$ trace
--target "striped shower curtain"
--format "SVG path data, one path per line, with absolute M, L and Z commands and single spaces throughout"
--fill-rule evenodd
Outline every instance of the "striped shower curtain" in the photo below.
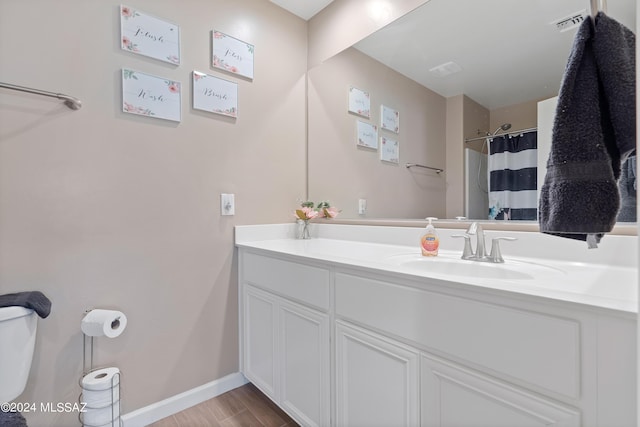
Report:
M 537 220 L 537 132 L 533 131 L 521 134 L 492 137 L 489 141 L 488 179 L 489 191 L 489 219 L 496 220 Z

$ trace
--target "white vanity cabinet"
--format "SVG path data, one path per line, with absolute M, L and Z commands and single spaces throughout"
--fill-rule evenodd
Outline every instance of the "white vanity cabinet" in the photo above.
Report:
M 329 378 L 330 335 L 328 309 L 329 273 L 327 269 L 293 263 L 249 253 L 241 255 L 241 286 L 242 370 L 244 375 L 299 423 L 306 426 L 330 426 Z
M 543 298 L 469 287 L 451 282 L 350 265 L 346 262 L 332 263 L 240 248 L 242 372 L 302 425 L 340 426 L 511 427 L 559 426 L 566 427 L 634 427 L 636 420 L 636 331 L 635 314 Z
M 518 427 L 550 426 L 577 427 L 582 426 L 623 427 L 635 425 L 635 379 L 636 375 L 635 322 L 632 317 L 540 300 L 466 291 L 453 286 L 438 285 L 437 281 L 407 279 L 337 267 L 334 274 L 336 320 L 356 324 L 365 331 L 370 330 L 408 346 L 408 351 L 420 353 L 420 423 L 398 425 L 419 425 L 427 427 L 467 426 Z M 378 383 L 371 379 L 356 387 L 374 389 Z M 339 356 L 337 360 L 338 372 L 343 359 Z
M 276 339 L 278 332 L 277 311 L 278 298 L 247 285 L 242 292 L 243 318 L 243 345 L 244 349 L 243 360 L 244 375 L 274 401 L 277 396 L 276 379 L 278 374 L 276 365 L 278 356 Z
M 462 426 L 519 427 L 543 427 L 548 426 L 581 427 L 581 415 L 579 410 L 544 397 L 495 378 L 434 356 L 424 354 L 421 359 L 422 401 L 423 426 L 433 427 Z
M 378 427 L 390 427 L 417 426 L 419 422 L 420 397 L 419 388 L 419 353 L 414 349 L 378 334 L 341 321 L 336 321 L 336 425 L 343 427 L 357 426 Z
M 280 381 L 280 396 L 279 400 L 283 409 L 294 416 L 301 424 L 309 426 L 326 426 L 330 424 L 329 385 L 329 358 L 330 354 L 329 343 L 329 320 L 327 315 L 289 302 L 281 301 L 279 308 L 279 328 L 280 332 L 279 353 Z

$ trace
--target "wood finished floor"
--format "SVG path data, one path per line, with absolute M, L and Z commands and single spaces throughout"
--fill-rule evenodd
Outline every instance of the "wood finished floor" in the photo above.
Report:
M 299 425 L 279 408 L 267 397 L 258 390 L 253 384 L 250 383 L 235 389 L 150 425 L 149 427 L 295 427 Z

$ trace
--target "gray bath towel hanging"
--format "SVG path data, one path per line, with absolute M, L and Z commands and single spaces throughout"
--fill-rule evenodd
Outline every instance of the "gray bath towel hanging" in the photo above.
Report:
M 626 162 L 622 165 L 621 175 L 618 182 L 618 186 L 621 198 L 621 205 L 617 219 L 618 222 L 637 222 L 637 168 L 636 155 L 629 157 Z
M 620 204 L 617 181 L 620 176 L 621 163 L 635 150 L 636 138 L 635 127 L 636 119 L 635 96 L 635 36 L 630 30 L 600 12 L 593 23 L 590 19 L 584 21 L 577 32 L 561 86 L 552 134 L 552 144 L 544 183 L 541 189 L 539 208 L 540 230 L 544 233 L 586 241 L 594 248 L 605 233 L 609 232 L 615 224 Z

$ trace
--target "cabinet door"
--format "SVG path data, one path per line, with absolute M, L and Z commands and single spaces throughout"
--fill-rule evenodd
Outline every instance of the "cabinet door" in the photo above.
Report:
M 276 333 L 277 319 L 277 307 L 276 298 L 249 286 L 245 286 L 243 295 L 244 303 L 243 347 L 244 355 L 244 375 L 261 390 L 272 399 L 277 400 L 276 387 L 277 370 L 276 359 L 277 337 Z
M 281 384 L 280 391 L 282 407 L 298 421 L 305 426 L 326 426 L 330 425 L 329 351 L 330 347 L 329 334 L 329 321 L 328 316 L 307 308 L 282 300 L 279 308 L 280 328 L 280 351 L 279 355 L 281 376 Z
M 419 396 L 418 353 L 405 346 L 373 333 L 338 321 L 336 325 L 336 426 L 355 427 L 386 427 L 417 426 L 419 422 Z
M 579 427 L 581 423 L 580 412 L 576 409 L 531 393 L 499 380 L 434 357 L 423 355 L 421 359 L 422 393 L 422 427 L 527 427 L 546 426 Z

